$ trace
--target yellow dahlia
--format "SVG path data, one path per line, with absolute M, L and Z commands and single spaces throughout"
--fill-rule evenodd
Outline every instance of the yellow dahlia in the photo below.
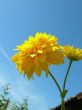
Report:
M 65 55 L 67 56 L 67 58 L 73 61 L 75 61 L 82 60 L 82 49 L 78 48 L 74 48 L 73 46 L 67 45 L 69 46 L 65 46 L 63 47 Z
M 49 34 L 43 33 L 36 33 L 35 36 L 29 36 L 28 40 L 24 41 L 24 43 L 16 47 L 16 51 L 17 49 L 18 51 L 19 52 L 12 57 L 12 61 L 16 64 L 16 66 L 20 72 L 20 73 L 24 72 L 27 76 L 29 80 L 32 76 L 34 72 L 35 73 L 39 76 L 40 76 L 42 71 L 45 71 L 46 72 L 46 76 L 48 76 L 48 65 L 54 64 L 58 65 L 59 64 L 64 63 L 64 55 L 61 48 L 57 43 L 57 38 L 54 36 Z

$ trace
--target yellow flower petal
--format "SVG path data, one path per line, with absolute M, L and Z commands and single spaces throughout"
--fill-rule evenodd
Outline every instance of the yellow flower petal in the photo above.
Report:
M 41 76 L 41 69 L 39 61 L 37 55 L 34 60 L 34 64 L 35 72 L 38 76 Z
M 41 69 L 46 72 L 46 78 L 48 75 L 48 64 L 45 62 L 46 63 L 40 62 Z
M 77 61 L 82 60 L 82 49 L 76 48 L 75 48 L 72 46 L 68 45 L 63 47 L 65 56 L 69 59 L 73 61 Z
M 16 64 L 17 69 L 22 73 L 23 72 L 27 75 L 28 79 L 32 78 L 33 74 L 35 73 L 39 76 L 41 76 L 42 71 L 45 71 L 47 77 L 48 75 L 48 65 L 53 64 L 60 64 L 64 62 L 64 55 L 61 48 L 60 49 L 60 45 L 57 42 L 57 38 L 55 36 L 45 33 L 39 33 L 39 32 L 34 35 L 36 36 L 29 36 L 28 40 L 25 40 L 23 44 L 17 46 L 16 48 L 18 51 L 19 52 L 12 57 L 12 61 Z M 77 53 L 80 54 L 79 51 L 79 49 Z
M 36 55 L 37 54 L 31 54 L 30 57 L 34 58 Z
M 54 64 L 58 65 L 59 64 L 63 64 L 64 62 L 63 52 L 61 52 L 58 50 L 59 51 L 52 52 L 47 54 L 47 60 L 49 64 Z

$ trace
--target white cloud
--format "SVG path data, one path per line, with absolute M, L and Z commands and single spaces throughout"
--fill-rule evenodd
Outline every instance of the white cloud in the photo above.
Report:
M 5 80 L 3 80 L 3 79 L 0 75 L 0 85 L 2 86 L 6 84 Z
M 46 100 L 43 95 L 39 94 L 40 95 L 37 95 L 33 96 L 35 95 L 31 96 L 33 95 L 30 96 L 31 98 L 32 103 L 35 107 L 37 110 L 48 110 L 48 105 Z
M 22 78 L 23 79 L 20 79 L 16 81 L 17 91 L 18 94 L 23 97 L 28 97 L 29 99 L 30 107 L 29 105 L 30 110 L 48 110 L 49 106 L 48 108 L 48 103 L 43 93 L 40 92 L 39 89 L 29 82 L 29 81 Z M 32 109 L 32 107 L 34 108 L 36 109 Z
M 23 100 L 21 99 L 28 97 L 29 101 L 28 99 L 29 103 L 29 106 L 30 110 L 49 110 L 48 103 L 43 93 L 41 93 L 39 89 L 36 87 L 34 87 L 36 86 L 30 83 L 32 82 L 30 82 L 26 79 L 21 76 L 20 75 L 20 79 L 18 79 L 14 82 L 15 83 L 10 85 L 11 88 L 9 92 L 10 94 L 12 100 L 13 98 L 13 101 L 20 102 Z M 0 82 L 1 86 L 3 86 L 8 83 L 6 78 L 4 78 L 0 76 Z

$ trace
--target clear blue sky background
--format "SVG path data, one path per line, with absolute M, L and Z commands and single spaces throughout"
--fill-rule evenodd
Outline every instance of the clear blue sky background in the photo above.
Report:
M 54 107 L 60 103 L 59 93 L 51 78 L 50 77 L 46 78 L 44 73 L 40 79 L 36 76 L 34 76 L 35 80 L 32 80 L 28 81 L 28 79 L 23 77 L 24 76 L 20 76 L 15 66 L 10 60 L 10 59 L 15 53 L 15 51 L 13 51 L 13 47 L 14 48 L 28 38 L 29 35 L 33 35 L 37 32 L 46 32 L 50 34 L 56 35 L 59 39 L 59 43 L 63 45 L 71 44 L 73 46 L 82 48 L 82 0 L 0 0 L 0 84 L 9 83 L 10 83 L 11 87 L 12 88 L 10 92 L 12 99 L 16 99 L 19 103 L 23 97 L 28 96 L 29 98 L 29 106 L 30 110 L 49 110 L 50 107 Z M 67 89 L 69 89 L 68 95 L 67 95 L 66 99 L 82 91 L 82 61 L 77 62 L 73 63 L 69 76 L 67 83 Z M 59 83 L 62 87 L 62 83 L 68 64 L 68 60 L 66 60 L 64 65 L 57 66 L 53 66 L 51 67 L 51 71 L 52 71 L 59 82 Z

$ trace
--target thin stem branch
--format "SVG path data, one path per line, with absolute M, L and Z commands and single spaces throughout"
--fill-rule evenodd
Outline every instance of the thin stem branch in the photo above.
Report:
M 61 95 L 62 91 L 57 81 L 50 71 L 49 72 L 49 73 L 51 77 L 56 85 Z
M 63 92 L 65 89 L 66 83 L 69 72 L 73 61 L 71 59 L 66 73 L 66 75 L 64 81 L 63 88 Z

